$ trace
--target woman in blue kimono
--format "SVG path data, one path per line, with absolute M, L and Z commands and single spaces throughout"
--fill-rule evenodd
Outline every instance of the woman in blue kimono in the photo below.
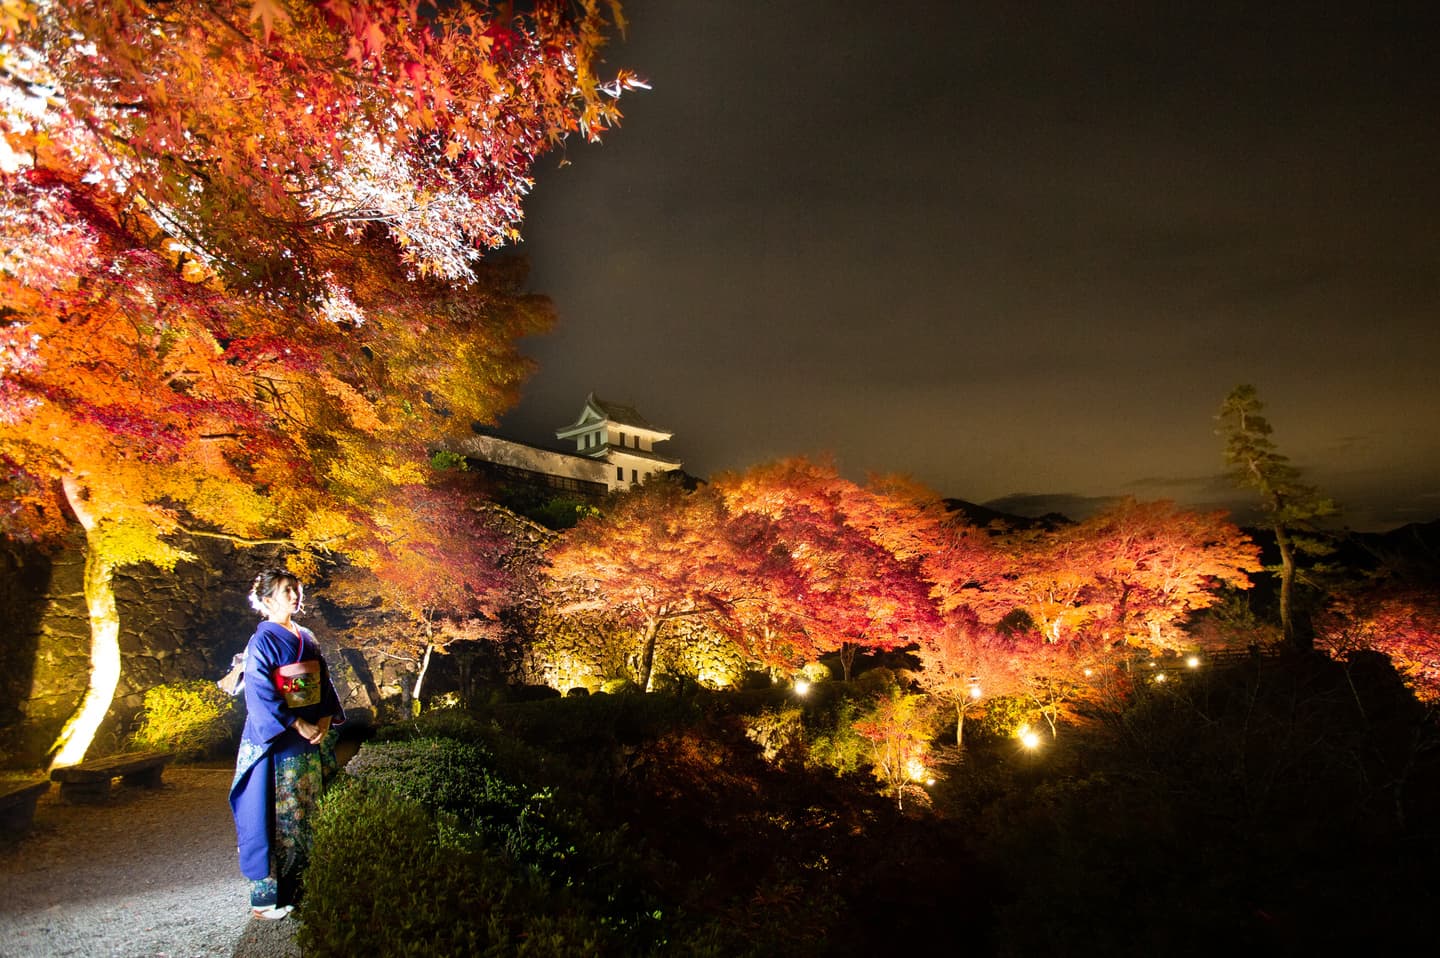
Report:
M 251 882 L 250 904 L 255 918 L 280 919 L 290 914 L 310 841 L 310 822 L 324 785 L 335 769 L 332 725 L 343 723 L 344 715 L 315 636 L 292 619 L 301 610 L 303 587 L 295 576 L 282 570 L 266 570 L 256 577 L 250 596 L 251 605 L 265 616 L 245 650 L 244 691 L 247 714 L 229 799 L 236 824 L 241 871 Z

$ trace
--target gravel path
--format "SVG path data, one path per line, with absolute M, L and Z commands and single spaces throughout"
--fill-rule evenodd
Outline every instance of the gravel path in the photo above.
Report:
M 238 871 L 234 829 L 226 797 L 233 772 L 230 768 L 172 767 L 166 770 L 161 790 L 117 786 L 105 805 L 68 805 L 60 802 L 56 785 L 39 801 L 34 828 L 21 841 L 0 848 L 0 957 L 63 956 L 146 958 L 203 958 L 241 955 L 245 958 L 299 958 L 292 940 L 297 924 L 291 919 L 272 923 L 249 918 L 247 884 Z

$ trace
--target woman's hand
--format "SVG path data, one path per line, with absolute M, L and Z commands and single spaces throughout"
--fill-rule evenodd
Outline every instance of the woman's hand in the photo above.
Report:
M 294 729 L 311 744 L 316 745 L 320 744 L 329 728 L 331 721 L 330 716 L 324 716 L 316 723 L 312 723 L 303 718 L 297 718 L 293 725 Z

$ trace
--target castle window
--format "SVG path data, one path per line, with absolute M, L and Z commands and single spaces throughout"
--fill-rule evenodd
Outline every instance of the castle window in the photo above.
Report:
M 638 482 L 638 470 L 632 469 L 631 472 L 631 482 Z
M 623 448 L 626 444 L 626 438 L 624 433 L 620 431 L 619 436 L 619 445 Z
M 617 466 L 617 481 L 624 481 L 624 471 L 623 467 Z

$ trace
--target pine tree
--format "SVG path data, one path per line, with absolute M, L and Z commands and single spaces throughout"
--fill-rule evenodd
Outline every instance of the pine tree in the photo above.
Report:
M 1307 622 L 1297 622 L 1294 595 L 1298 554 L 1320 555 L 1328 550 L 1321 540 L 1312 535 L 1321 519 L 1338 514 L 1338 507 L 1313 486 L 1302 482 L 1300 471 L 1279 453 L 1271 437 L 1273 428 L 1261 413 L 1263 406 L 1253 385 L 1243 384 L 1230 391 L 1217 416 L 1220 426 L 1218 433 L 1226 440 L 1225 458 L 1236 484 L 1256 490 L 1261 495 L 1261 506 L 1280 552 L 1280 610 L 1282 631 L 1287 641 L 1303 652 L 1313 647 L 1313 634 Z

